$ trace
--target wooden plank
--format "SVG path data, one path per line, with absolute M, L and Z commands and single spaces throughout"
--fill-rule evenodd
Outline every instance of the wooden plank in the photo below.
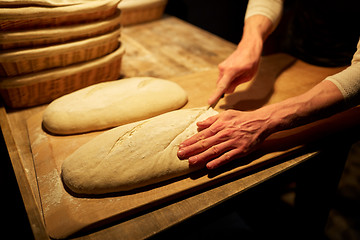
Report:
M 1 128 L 8 150 L 10 158 L 20 191 L 24 204 L 26 210 L 28 214 L 30 225 L 34 235 L 39 239 L 50 239 L 46 232 L 40 208 L 39 194 L 36 181 L 29 181 L 28 176 L 35 178 L 34 168 L 30 151 L 30 144 L 26 145 L 20 140 L 28 140 L 26 128 L 21 129 L 24 131 L 18 131 L 14 134 L 14 129 L 10 126 L 11 122 L 7 115 L 5 108 L 1 105 L 0 110 L 0 122 Z M 24 120 L 22 127 L 26 127 L 26 123 Z M 27 137 L 18 136 L 23 134 Z M 28 157 L 30 153 L 30 157 L 24 158 L 24 155 Z
M 187 23 L 173 17 L 166 17 L 159 21 L 155 21 L 123 29 L 121 39 L 126 48 L 126 53 L 123 60 L 122 72 L 126 77 L 139 76 L 150 76 L 162 78 L 179 77 L 193 73 L 217 69 L 217 65 L 234 51 L 235 45 Z
M 209 209 L 233 197 L 238 195 L 247 190 L 297 165 L 316 155 L 316 151 L 302 156 L 259 171 L 253 172 L 250 174 L 224 182 L 220 185 L 216 185 L 202 191 L 197 191 L 196 194 L 191 194 L 184 198 L 161 205 L 159 208 L 156 208 L 149 212 L 144 212 L 124 221 L 115 222 L 116 225 L 110 225 L 105 229 L 101 229 L 75 239 L 93 239 L 111 237 L 115 236 L 119 239 L 127 240 L 140 239 L 145 239 L 179 223 L 193 216 Z
M 43 211 L 47 230 L 51 237 L 56 238 L 64 238 L 81 230 L 90 226 L 97 227 L 110 219 L 115 220 L 130 216 L 140 211 L 151 208 L 155 206 L 175 198 L 181 197 L 190 192 L 215 184 L 220 181 L 239 175 L 271 162 L 284 160 L 284 157 L 288 157 L 288 152 L 293 150 L 276 151 L 276 144 L 266 148 L 270 151 L 263 153 L 259 156 L 254 156 L 246 160 L 244 164 L 240 162 L 230 168 L 223 168 L 224 171 L 202 171 L 154 185 L 137 190 L 106 196 L 94 197 L 78 197 L 70 194 L 65 190 L 60 175 L 62 161 L 80 146 L 95 137 L 100 132 L 71 136 L 52 136 L 41 130 L 42 115 L 38 114 L 28 120 L 30 137 L 41 198 L 42 207 Z

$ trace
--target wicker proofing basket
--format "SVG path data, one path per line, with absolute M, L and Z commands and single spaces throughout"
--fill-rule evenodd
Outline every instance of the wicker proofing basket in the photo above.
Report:
M 7 106 L 14 108 L 27 107 L 33 106 L 49 102 L 61 96 L 96 83 L 118 79 L 120 73 L 122 57 L 125 51 L 124 46 L 121 45 L 116 51 L 99 59 L 84 63 L 73 65 L 68 67 L 45 71 L 40 73 L 11 78 L 4 79 L 0 81 L 0 92 Z
M 120 30 L 119 29 L 107 34 L 84 40 L 63 44 L 46 47 L 31 49 L 8 51 L 0 55 L 0 77 L 14 76 L 37 72 L 48 69 L 67 66 L 73 64 L 91 60 L 105 55 L 115 50 L 119 45 Z
M 93 37 L 110 32 L 118 28 L 120 23 L 120 9 L 115 14 L 109 18 L 102 20 L 90 23 L 56 27 L 45 29 L 30 30 L 16 31 L 4 31 L 0 33 L 0 49 L 11 49 L 29 47 L 37 47 L 46 45 L 64 43 L 77 40 Z
M 149 21 L 153 20 L 158 19 L 162 16 L 168 0 L 123 0 L 119 3 L 119 7 L 121 11 L 120 21 L 123 26 L 135 24 Z
M 89 22 L 106 18 L 115 14 L 117 10 L 117 6 L 120 0 L 96 0 L 92 1 L 85 1 L 81 4 L 67 6 L 53 7 L 30 6 L 12 7 L 0 7 L 0 30 L 8 30 L 31 29 L 66 25 Z

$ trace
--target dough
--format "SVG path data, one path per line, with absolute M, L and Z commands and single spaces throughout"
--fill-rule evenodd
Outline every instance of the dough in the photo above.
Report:
M 71 191 L 81 194 L 99 194 L 129 190 L 159 182 L 189 173 L 199 168 L 189 167 L 188 160 L 181 160 L 177 157 L 177 153 L 179 144 L 197 132 L 197 122 L 217 114 L 216 110 L 204 108 L 195 108 L 193 109 L 186 109 L 169 112 L 152 118 L 118 127 L 107 131 L 98 136 L 78 149 L 63 162 L 61 174 L 64 182 Z
M 50 103 L 44 112 L 43 119 L 43 126 L 49 131 L 56 134 L 72 134 L 104 129 L 121 125 L 145 119 L 170 111 L 175 110 L 186 104 L 187 100 L 187 94 L 180 86 L 173 82 L 161 79 L 146 77 L 137 77 L 96 84 L 61 97 Z

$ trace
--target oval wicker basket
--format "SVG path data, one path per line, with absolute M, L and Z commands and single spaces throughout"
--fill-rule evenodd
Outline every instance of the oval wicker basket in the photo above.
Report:
M 13 6 L 46 6 L 50 7 L 67 6 L 80 4 L 85 3 L 91 1 L 95 1 L 93 0 L 1 0 L 0 3 L 0 7 Z
M 35 6 L 8 7 L 4 6 L 0 8 L 0 30 L 14 30 L 34 28 L 40 28 L 57 26 L 89 22 L 101 19 L 104 19 L 115 14 L 119 0 L 97 0 L 95 1 L 84 1 L 84 3 L 66 6 L 53 7 Z
M 122 0 L 118 5 L 122 12 L 120 18 L 121 23 L 123 26 L 135 24 L 149 21 L 153 20 L 158 19 L 163 15 L 167 2 L 167 0 Z
M 8 51 L 0 54 L 0 77 L 14 76 L 37 72 L 44 70 L 58 67 L 62 67 L 77 63 L 91 60 L 105 55 L 115 50 L 119 45 L 120 30 L 118 29 L 110 33 L 92 38 L 68 43 L 32 49 L 16 50 Z
M 120 20 L 120 9 L 115 14 L 109 18 L 102 20 L 94 22 L 82 24 L 73 25 L 69 26 L 63 26 L 44 29 L 27 30 L 11 31 L 3 31 L 0 35 L 0 49 L 11 49 L 29 47 L 36 47 L 48 45 L 52 44 L 65 43 L 71 41 L 79 40 L 96 36 L 107 33 L 119 28 Z
M 7 106 L 14 108 L 27 107 L 47 103 L 63 95 L 96 83 L 117 79 L 120 75 L 121 63 L 122 57 L 125 51 L 124 46 L 121 45 L 116 51 L 101 58 L 90 61 L 85 63 L 81 63 L 66 67 L 54 69 L 32 74 L 10 78 L 5 78 L 0 81 L 0 92 Z

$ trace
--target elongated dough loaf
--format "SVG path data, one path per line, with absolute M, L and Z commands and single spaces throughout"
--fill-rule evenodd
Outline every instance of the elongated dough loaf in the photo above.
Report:
M 187 93 L 177 84 L 173 82 L 161 79 L 148 77 L 137 77 L 96 84 L 64 96 L 57 99 L 50 103 L 44 112 L 43 119 L 43 125 L 49 131 L 56 134 L 73 134 L 105 129 L 149 118 L 169 111 L 175 110 L 186 104 L 187 100 Z
M 125 125 L 106 131 L 78 149 L 74 153 L 64 160 L 62 167 L 62 177 L 64 182 L 69 189 L 76 193 L 83 194 L 98 194 L 123 191 L 129 190 L 159 182 L 189 173 L 198 169 L 190 167 L 187 160 L 181 160 L 177 157 L 177 153 L 179 144 L 197 132 L 197 127 L 196 122 L 201 121 L 209 117 L 217 114 L 216 110 L 204 108 L 195 108 L 174 111 L 167 113 L 145 120 Z

